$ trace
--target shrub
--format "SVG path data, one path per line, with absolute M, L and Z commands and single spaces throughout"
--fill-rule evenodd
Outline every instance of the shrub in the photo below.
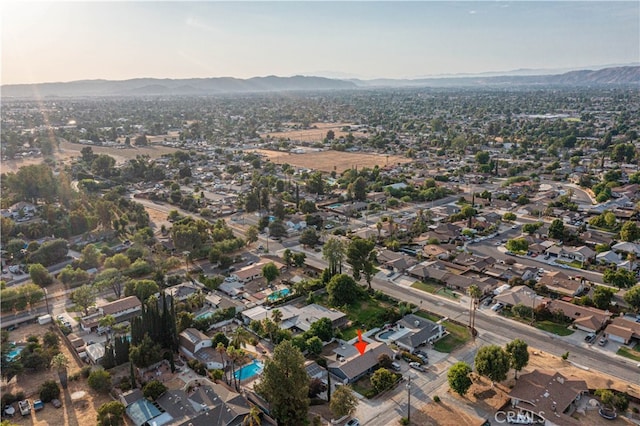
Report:
M 43 382 L 39 390 L 39 395 L 40 399 L 44 402 L 49 402 L 53 399 L 57 399 L 60 395 L 60 389 L 57 383 L 53 380 L 48 380 Z
M 568 351 L 566 352 L 564 354 L 563 353 L 561 357 L 563 360 L 567 360 L 569 356 L 569 352 Z
M 433 398 L 433 401 L 437 403 L 439 403 L 441 400 L 439 396 L 437 395 L 436 394 Z
M 118 387 L 124 392 L 125 392 L 131 389 L 131 381 L 129 377 L 122 377 L 119 383 Z
M 83 366 L 80 371 L 80 373 L 84 378 L 88 378 L 90 374 L 92 369 L 91 366 Z
M 409 421 L 410 420 L 406 417 L 402 417 L 400 420 L 400 425 L 405 426 L 410 424 Z
M 418 357 L 412 354 L 407 351 L 402 351 L 401 354 L 401 356 L 405 361 L 410 362 L 418 362 L 419 364 L 423 364 L 423 361 Z
M 11 404 L 17 400 L 15 395 L 11 393 L 4 393 L 0 399 L 0 403 L 3 407 Z
M 91 388 L 98 392 L 102 392 L 106 393 L 110 389 L 111 385 L 111 377 L 110 373 L 104 370 L 100 369 L 92 372 L 91 373 L 88 378 L 88 383 Z

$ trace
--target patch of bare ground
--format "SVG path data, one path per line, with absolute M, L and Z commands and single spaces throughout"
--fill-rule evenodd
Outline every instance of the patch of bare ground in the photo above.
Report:
M 67 390 L 61 389 L 60 399 L 62 407 L 57 409 L 47 402 L 44 409 L 23 417 L 19 413 L 10 420 L 19 425 L 52 426 L 82 426 L 96 424 L 97 409 L 104 403 L 112 400 L 109 396 L 95 393 L 88 385 L 86 379 L 81 376 L 77 380 L 69 381 Z M 2 382 L 2 393 L 10 392 L 14 394 L 24 392 L 25 396 L 31 400 L 39 398 L 38 392 L 41 384 L 46 380 L 54 380 L 59 383 L 57 372 L 50 370 L 24 373 L 13 379 L 8 383 Z M 27 337 L 33 335 L 41 337 L 49 330 L 50 325 L 28 324 L 10 332 L 9 341 L 25 342 Z M 83 365 L 74 358 L 68 346 L 60 339 L 60 351 L 69 359 L 68 372 L 69 376 L 79 373 Z
M 320 142 L 324 140 L 329 130 L 333 130 L 336 138 L 347 136 L 349 132 L 342 131 L 342 128 L 351 124 L 347 123 L 312 123 L 308 129 L 303 129 L 291 128 L 288 130 L 277 132 L 266 133 L 259 135 L 263 138 L 284 139 L 303 142 Z M 367 135 L 365 132 L 352 132 L 353 137 L 363 137 Z M 287 123 L 286 125 L 293 127 L 297 124 L 294 123 Z
M 95 154 L 106 154 L 112 156 L 119 163 L 134 159 L 138 155 L 147 155 L 151 158 L 158 158 L 165 154 L 172 153 L 179 150 L 175 148 L 157 145 L 152 145 L 141 147 L 121 147 L 123 148 L 77 144 L 64 141 L 60 143 L 58 150 L 55 151 L 52 157 L 57 163 L 66 163 L 81 156 L 81 150 L 85 147 L 90 146 Z M 33 164 L 41 164 L 46 158 L 41 156 L 16 160 L 10 160 L 2 161 L 2 173 L 17 171 L 20 167 Z
M 368 153 L 347 152 L 333 151 L 310 152 L 298 154 L 286 152 L 265 150 L 254 150 L 257 152 L 268 157 L 270 161 L 279 164 L 289 164 L 296 167 L 317 170 L 325 172 L 330 172 L 335 171 L 339 174 L 348 169 L 365 167 L 372 168 L 375 166 L 383 167 L 389 164 L 394 164 L 410 162 L 411 159 L 399 156 Z

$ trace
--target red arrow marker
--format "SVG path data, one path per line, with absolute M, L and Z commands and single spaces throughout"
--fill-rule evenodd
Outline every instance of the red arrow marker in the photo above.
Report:
M 367 344 L 362 338 L 362 334 L 361 330 L 357 330 L 358 337 L 358 341 L 353 345 L 357 348 L 361 355 L 363 355 L 366 349 Z

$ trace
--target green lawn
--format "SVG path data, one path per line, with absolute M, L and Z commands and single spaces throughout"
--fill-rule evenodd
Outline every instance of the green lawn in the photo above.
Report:
M 436 294 L 453 299 L 458 299 L 459 296 L 451 290 L 447 288 L 440 288 L 436 293 Z
M 535 327 L 539 329 L 553 333 L 560 336 L 567 336 L 573 334 L 575 331 L 568 329 L 566 325 L 559 324 L 549 321 L 540 321 L 535 323 Z
M 359 324 L 358 325 L 354 325 L 350 327 L 342 329 L 341 334 L 342 332 L 342 339 L 347 340 L 347 341 L 352 339 L 356 337 L 357 335 L 357 329 L 361 328 Z
M 435 314 L 434 314 L 424 311 L 418 311 L 414 314 L 416 315 L 434 322 L 440 321 L 439 320 L 442 318 Z
M 434 349 L 439 352 L 446 353 L 450 353 L 470 340 L 471 336 L 469 329 L 465 326 L 447 321 L 441 323 L 449 333 L 448 335 L 434 343 Z
M 418 281 L 411 285 L 412 288 L 415 288 L 429 293 L 434 294 L 439 290 L 443 287 L 442 286 L 429 282 L 424 282 Z
M 622 346 L 617 352 L 618 355 L 631 359 L 635 361 L 640 361 L 640 352 L 634 349 L 630 349 L 626 347 Z

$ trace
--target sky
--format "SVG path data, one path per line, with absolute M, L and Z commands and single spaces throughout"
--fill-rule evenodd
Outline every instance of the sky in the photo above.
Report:
M 532 69 L 560 70 L 640 62 L 640 1 L 496 1 L 330 2 L 326 1 L 232 2 L 85 1 L 65 2 L 49 1 L 37 2 L 5 0 L 0 3 L 1 68 L 0 83 L 7 84 L 71 81 L 84 79 L 181 78 L 317 75 L 341 78 L 412 78 L 442 75 Z

